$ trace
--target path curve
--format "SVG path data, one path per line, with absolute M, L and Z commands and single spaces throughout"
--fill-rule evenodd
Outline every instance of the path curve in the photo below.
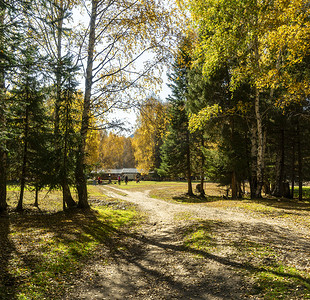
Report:
M 228 222 L 240 222 L 252 224 L 266 224 L 274 226 L 293 230 L 302 234 L 309 235 L 309 230 L 287 220 L 276 219 L 267 217 L 250 216 L 249 212 L 245 212 L 229 209 L 214 208 L 203 204 L 186 204 L 170 202 L 148 196 L 150 191 L 147 190 L 142 192 L 136 191 L 124 190 L 113 187 L 109 187 L 109 190 L 105 189 L 105 193 L 110 196 L 130 202 L 138 206 L 141 210 L 146 212 L 148 215 L 151 223 L 158 223 L 169 224 L 174 223 L 175 216 L 182 213 L 188 213 L 192 214 L 192 218 L 214 220 Z
M 271 240 L 277 245 L 283 247 L 283 253 L 290 259 L 297 260 L 310 249 L 309 230 L 281 221 L 268 218 L 258 218 L 239 211 L 208 207 L 202 204 L 179 204 L 149 197 L 148 192 L 126 191 L 111 186 L 107 188 L 101 187 L 106 195 L 133 203 L 148 215 L 148 221 L 138 232 L 127 237 L 126 242 L 122 249 L 115 253 L 110 254 L 113 258 L 109 264 L 103 264 L 97 260 L 83 271 L 81 278 L 90 278 L 81 285 L 77 286 L 73 294 L 69 295 L 67 299 L 149 299 L 220 300 L 249 299 L 248 294 L 252 287 L 244 275 L 247 270 L 247 265 L 240 261 L 238 257 L 230 253 L 230 243 L 236 243 L 249 240 L 259 243 L 265 243 Z M 190 251 L 184 247 L 182 233 L 189 225 L 184 219 L 176 218 L 183 214 L 190 214 L 190 220 L 197 219 L 217 222 L 216 235 L 223 238 L 218 242 L 224 251 L 213 254 L 201 251 Z M 264 299 L 263 295 L 256 295 L 252 299 Z M 198 253 L 201 258 L 196 258 Z

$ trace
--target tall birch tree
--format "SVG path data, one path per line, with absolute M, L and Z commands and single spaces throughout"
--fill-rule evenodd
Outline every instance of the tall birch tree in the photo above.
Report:
M 81 37 L 81 57 L 86 57 L 85 72 L 85 85 L 82 124 L 80 134 L 80 143 L 77 156 L 76 173 L 76 183 L 79 199 L 78 206 L 82 208 L 88 207 L 85 167 L 86 149 L 86 139 L 90 125 L 89 120 L 92 113 L 99 117 L 114 107 L 124 107 L 132 102 L 130 90 L 138 88 L 140 80 L 146 85 L 154 81 L 154 66 L 164 59 L 167 50 L 172 41 L 167 39 L 171 36 L 171 7 L 165 7 L 161 1 L 119 0 L 92 0 L 83 2 L 89 17 L 89 26 Z M 82 51 L 86 51 L 84 56 Z M 136 66 L 140 62 L 139 68 Z

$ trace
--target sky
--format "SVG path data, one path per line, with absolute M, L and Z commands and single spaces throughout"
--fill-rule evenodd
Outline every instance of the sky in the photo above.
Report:
M 127 111 L 120 110 L 115 112 L 111 115 L 112 118 L 116 118 L 124 120 L 129 124 L 125 127 L 130 130 L 127 132 L 120 132 L 118 133 L 127 136 L 129 136 L 133 134 L 135 130 L 136 114 L 138 112 L 133 110 Z M 168 80 L 166 73 L 166 69 L 162 74 L 162 78 L 163 82 L 161 87 L 161 91 L 158 95 L 161 100 L 164 101 L 168 96 L 170 92 L 170 88 L 167 86 Z

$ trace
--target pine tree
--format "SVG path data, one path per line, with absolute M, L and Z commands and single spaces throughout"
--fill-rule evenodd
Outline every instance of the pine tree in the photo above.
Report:
M 187 195 L 193 195 L 192 185 L 191 154 L 191 138 L 188 126 L 188 117 L 186 109 L 187 77 L 189 66 L 190 58 L 186 50 L 186 41 L 185 39 L 180 47 L 179 56 L 173 66 L 173 72 L 167 76 L 171 83 L 169 84 L 172 94 L 167 98 L 169 106 L 168 111 L 169 124 L 168 125 L 167 134 L 161 148 L 161 157 L 162 163 L 158 174 L 167 174 L 175 176 L 184 176 L 187 178 L 188 188 Z
M 21 0 L 11 0 L 9 1 L 1 1 L 0 4 L 0 212 L 6 210 L 7 206 L 6 199 L 7 171 L 7 155 L 8 157 L 7 141 L 11 138 L 7 124 L 8 112 L 8 106 L 7 83 L 14 72 L 15 67 L 18 63 L 19 55 L 17 55 L 21 42 L 24 38 L 23 34 L 24 16 L 24 12 L 29 9 L 29 2 Z
M 61 72 L 63 81 L 58 101 L 59 108 L 58 109 L 58 127 L 57 134 L 58 146 L 55 153 L 56 153 L 57 157 L 55 161 L 58 168 L 56 168 L 55 173 L 58 179 L 58 182 L 62 188 L 63 194 L 63 208 L 71 208 L 77 205 L 76 204 L 71 195 L 69 186 L 74 183 L 74 171 L 76 154 L 78 142 L 77 132 L 76 128 L 80 127 L 79 120 L 80 112 L 77 101 L 78 97 L 77 86 L 78 84 L 75 78 L 78 68 L 72 64 L 72 57 L 66 57 L 62 59 L 62 67 Z
M 43 104 L 45 98 L 42 91 L 42 87 L 39 82 L 40 78 L 40 75 L 37 68 L 38 67 L 36 59 L 41 56 L 39 56 L 36 46 L 26 44 L 25 49 L 21 51 L 23 56 L 23 60 L 21 60 L 21 65 L 19 69 L 18 78 L 11 92 L 12 96 L 12 100 L 11 110 L 13 114 L 13 118 L 11 122 L 16 134 L 19 134 L 19 145 L 21 145 L 16 152 L 16 161 L 20 157 L 19 163 L 16 164 L 20 166 L 19 170 L 20 194 L 18 204 L 16 208 L 18 210 L 23 210 L 23 202 L 24 190 L 27 183 L 27 179 L 33 178 L 33 176 L 37 176 L 39 172 L 35 169 L 36 174 L 31 173 L 30 165 L 36 162 L 41 154 L 42 148 L 41 143 L 44 139 L 40 136 L 44 134 L 45 123 L 47 119 Z
M 221 114 L 208 118 L 205 120 L 201 119 L 201 125 L 196 128 L 194 133 L 199 133 L 201 137 L 204 141 L 201 146 L 201 151 L 205 157 L 205 164 L 206 176 L 211 179 L 218 181 L 221 185 L 230 185 L 233 199 L 240 196 L 240 185 L 242 180 L 246 179 L 248 172 L 248 165 L 249 159 L 246 146 L 247 142 L 246 134 L 247 130 L 245 119 L 241 117 L 239 112 L 233 109 L 236 102 L 245 103 L 246 86 L 241 87 L 232 93 L 229 89 L 230 76 L 226 66 L 219 67 L 208 77 L 203 77 L 200 65 L 190 71 L 189 75 L 187 100 L 187 107 L 192 116 L 191 125 L 193 120 L 199 115 L 200 111 L 211 109 L 215 105 L 221 106 Z

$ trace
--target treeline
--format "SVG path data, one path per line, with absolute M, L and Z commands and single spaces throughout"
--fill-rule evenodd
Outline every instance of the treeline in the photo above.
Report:
M 100 143 L 104 140 L 100 131 L 123 126 L 122 120 L 109 121 L 107 114 L 115 108 L 126 109 L 135 104 L 135 96 L 142 94 L 155 83 L 157 74 L 153 69 L 159 61 L 163 62 L 171 44 L 173 11 L 169 11 L 159 3 L 152 1 L 50 0 L 8 0 L 0 2 L 0 211 L 7 210 L 7 185 L 11 182 L 20 186 L 19 200 L 16 209 L 22 210 L 25 187 L 36 191 L 35 205 L 38 205 L 38 193 L 43 187 L 63 189 L 63 209 L 73 207 L 88 208 L 87 185 L 87 174 L 98 161 Z M 136 62 L 150 52 L 149 59 L 136 69 Z M 72 198 L 70 187 L 75 186 L 78 196 L 78 203 Z
M 242 197 L 245 182 L 249 182 L 251 198 L 260 198 L 263 192 L 279 197 L 293 197 L 295 185 L 299 185 L 299 199 L 302 199 L 302 183 L 309 180 L 309 148 L 308 137 L 309 131 L 310 59 L 309 2 L 300 0 L 292 1 L 208 1 L 190 0 L 185 3 L 192 17 L 192 30 L 186 34 L 180 44 L 169 78 L 172 92 L 168 99 L 167 117 L 168 123 L 158 145 L 162 144 L 159 152 L 153 148 L 153 152 L 159 153 L 160 163 L 153 164 L 153 168 L 160 176 L 184 177 L 188 179 L 188 193 L 192 194 L 191 179 L 193 175 L 230 185 L 233 198 Z

